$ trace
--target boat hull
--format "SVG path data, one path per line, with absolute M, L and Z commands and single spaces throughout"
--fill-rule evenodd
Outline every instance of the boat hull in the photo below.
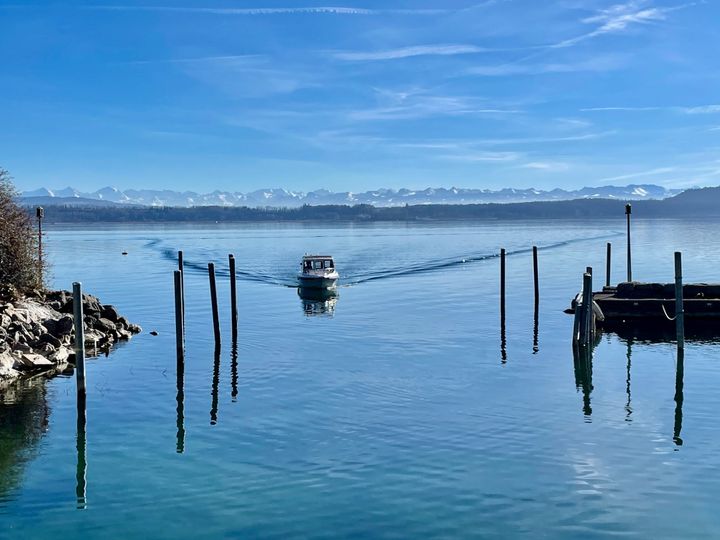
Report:
M 326 277 L 316 276 L 298 275 L 298 286 L 304 289 L 331 289 L 336 288 L 338 277 Z

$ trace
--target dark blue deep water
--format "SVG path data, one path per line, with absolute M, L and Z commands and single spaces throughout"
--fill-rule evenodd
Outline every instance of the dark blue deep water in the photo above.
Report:
M 580 538 L 717 538 L 720 534 L 720 441 L 717 410 L 720 403 L 720 344 L 690 340 L 686 348 L 680 397 L 674 344 L 605 334 L 594 352 L 591 381 L 576 379 L 570 342 L 572 319 L 562 311 L 580 287 L 585 266 L 594 266 L 597 286 L 604 278 L 605 242 L 614 243 L 613 282 L 624 276 L 624 216 L 613 222 L 491 222 L 458 224 L 97 226 L 50 227 L 46 240 L 53 264 L 52 286 L 69 289 L 74 280 L 144 328 L 144 332 L 106 357 L 88 360 L 86 466 L 78 462 L 75 381 L 70 377 L 34 381 L 0 394 L 0 538 Z M 634 278 L 672 282 L 674 250 L 683 250 L 686 282 L 720 281 L 720 223 L 640 220 L 634 226 Z M 302 254 L 320 251 L 334 255 L 343 285 L 337 298 L 323 303 L 302 300 L 291 284 Z M 186 260 L 187 357 L 182 381 L 176 373 L 172 284 L 176 250 L 184 249 Z M 207 266 L 212 260 L 218 269 L 223 345 L 219 357 L 214 357 Z M 236 356 L 231 349 L 227 255 L 231 252 L 238 258 L 239 336 Z M 506 341 L 501 342 L 497 252 L 508 249 Z M 531 245 L 539 245 L 541 299 L 536 336 L 534 330 Z

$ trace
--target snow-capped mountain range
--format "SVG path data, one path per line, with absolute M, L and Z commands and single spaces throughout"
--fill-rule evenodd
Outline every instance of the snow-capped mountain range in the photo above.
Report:
M 650 184 L 634 185 L 587 187 L 576 190 L 553 189 L 549 190 L 507 188 L 499 190 L 455 188 L 429 188 L 421 190 L 401 189 L 381 189 L 359 193 L 347 192 L 332 192 L 324 189 L 307 192 L 291 191 L 279 188 L 258 190 L 249 193 L 218 191 L 204 194 L 188 191 L 181 192 L 170 190 L 120 190 L 114 187 L 106 187 L 93 192 L 81 192 L 71 187 L 55 190 L 45 188 L 23 192 L 20 197 L 27 203 L 50 204 L 90 204 L 93 200 L 100 204 L 125 204 L 129 205 L 187 207 L 196 206 L 296 207 L 306 205 L 343 204 L 347 205 L 366 204 L 377 206 L 396 206 L 420 204 L 450 204 L 505 203 L 570 200 L 584 198 L 603 198 L 629 200 L 662 199 L 675 195 L 683 190 L 670 190 L 660 186 Z

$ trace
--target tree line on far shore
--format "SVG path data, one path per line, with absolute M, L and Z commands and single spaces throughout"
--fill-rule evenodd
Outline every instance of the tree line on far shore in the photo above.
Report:
M 116 205 L 110 206 L 75 205 L 51 205 L 46 207 L 46 219 L 51 222 L 61 223 L 186 222 L 234 222 L 341 221 L 362 222 L 385 221 L 418 221 L 516 219 L 569 219 L 612 218 L 624 215 L 626 201 L 611 199 L 580 199 L 567 201 L 496 204 L 435 204 L 394 207 L 377 207 L 365 204 L 352 206 L 342 205 L 305 206 L 294 208 L 263 208 L 207 206 L 191 207 L 153 207 Z M 687 191 L 670 199 L 633 201 L 633 214 L 640 217 L 720 217 L 720 188 L 705 188 Z M 28 207 L 28 212 L 34 212 L 34 207 Z

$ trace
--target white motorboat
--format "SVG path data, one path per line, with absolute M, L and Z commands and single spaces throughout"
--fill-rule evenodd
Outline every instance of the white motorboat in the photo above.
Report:
M 322 255 L 305 255 L 302 260 L 298 281 L 299 287 L 305 289 L 332 289 L 336 287 L 339 275 L 335 268 L 334 262 L 332 256 Z

